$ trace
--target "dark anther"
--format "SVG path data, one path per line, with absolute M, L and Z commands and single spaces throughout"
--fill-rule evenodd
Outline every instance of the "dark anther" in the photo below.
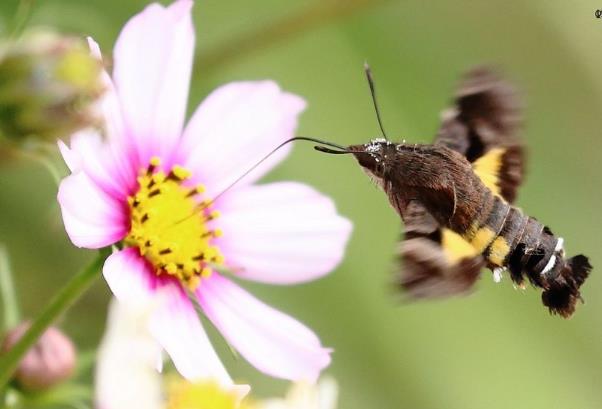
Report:
M 166 179 L 174 181 L 182 181 L 182 179 L 177 176 L 173 171 L 172 172 L 171 170 Z

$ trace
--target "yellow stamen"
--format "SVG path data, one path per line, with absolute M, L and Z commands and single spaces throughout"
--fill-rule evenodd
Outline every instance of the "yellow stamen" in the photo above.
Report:
M 152 165 L 154 167 L 160 166 L 161 160 L 157 157 L 155 156 L 150 159 L 150 165 Z
M 162 170 L 156 170 L 161 164 L 160 158 L 152 157 L 148 168 L 142 170 L 138 179 L 139 190 L 127 200 L 131 217 L 130 231 L 125 240 L 125 245 L 138 248 L 140 254 L 153 265 L 157 274 L 167 274 L 177 278 L 192 290 L 199 286 L 202 277 L 207 277 L 212 273 L 207 263 L 222 264 L 224 259 L 218 247 L 212 244 L 213 238 L 221 236 L 221 230 L 211 229 L 207 222 L 219 217 L 219 211 L 209 211 L 206 206 L 199 206 L 199 203 L 212 203 L 207 199 L 200 201 L 197 196 L 205 190 L 202 184 L 192 188 L 183 184 L 192 175 L 189 170 L 177 165 L 172 168 L 168 175 Z
M 172 170 L 173 173 L 178 179 L 183 180 L 187 179 L 191 176 L 191 172 L 188 170 L 180 166 L 176 165 Z

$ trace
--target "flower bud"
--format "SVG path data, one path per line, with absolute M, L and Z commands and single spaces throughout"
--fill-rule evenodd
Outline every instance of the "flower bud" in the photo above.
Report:
M 29 136 L 50 139 L 65 137 L 77 130 L 97 122 L 93 104 L 103 91 L 101 76 L 102 69 L 101 62 L 92 56 L 86 44 L 82 39 L 60 36 L 51 32 L 36 32 L 24 37 L 22 41 L 0 45 L 0 137 L 18 142 Z
M 36 344 L 28 351 L 20 363 L 13 377 L 23 389 L 33 391 L 47 389 L 67 379 L 73 374 L 76 361 L 76 352 L 73 344 L 58 328 L 50 327 L 38 340 Z M 9 331 L 2 345 L 1 351 L 3 353 L 11 349 L 25 333 L 31 324 L 26 322 Z

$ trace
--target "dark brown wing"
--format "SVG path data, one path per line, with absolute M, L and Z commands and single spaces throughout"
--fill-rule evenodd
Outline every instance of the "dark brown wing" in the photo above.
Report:
M 469 292 L 479 276 L 480 270 L 485 264 L 481 255 L 477 253 L 473 247 L 460 236 L 450 230 L 441 227 L 419 201 L 413 200 L 403 209 L 402 214 L 406 229 L 405 236 L 399 245 L 399 254 L 401 265 L 397 283 L 408 297 L 413 299 L 430 298 L 437 298 L 461 294 Z
M 472 163 L 487 162 L 486 170 L 493 173 L 484 174 L 482 168 L 480 173 L 475 169 L 481 178 L 485 177 L 497 187 L 497 193 L 511 204 L 516 196 L 517 190 L 523 179 L 525 166 L 525 155 L 523 146 L 517 136 L 521 123 L 521 110 L 518 98 L 512 86 L 503 80 L 490 68 L 480 67 L 468 72 L 464 77 L 454 97 L 454 106 L 442 112 L 442 124 L 433 143 L 441 144 L 462 154 Z M 487 158 L 488 154 L 493 154 Z

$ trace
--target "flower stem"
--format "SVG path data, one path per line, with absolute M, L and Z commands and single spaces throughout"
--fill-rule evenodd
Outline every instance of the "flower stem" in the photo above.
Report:
M 0 359 L 0 390 L 4 389 L 24 355 L 35 343 L 48 327 L 80 297 L 87 291 L 98 276 L 105 260 L 110 253 L 110 248 L 100 250 L 98 255 L 93 261 L 70 280 L 51 301 L 46 308 L 38 317 L 34 319 L 29 329 L 14 347 L 6 353 Z
M 59 186 L 60 182 L 63 177 L 52 156 L 56 151 L 56 147 L 52 151 L 46 144 L 38 143 L 32 143 L 28 141 L 24 144 L 17 144 L 4 141 L 3 146 L 0 136 L 0 166 L 6 163 L 11 159 L 20 159 L 32 161 L 43 166 L 48 172 L 56 186 Z
M 4 311 L 2 325 L 2 330 L 7 330 L 17 325 L 19 321 L 19 308 L 10 263 L 8 251 L 3 243 L 0 243 L 0 292 L 2 300 L 1 300 Z
M 39 153 L 32 151 L 19 150 L 18 153 L 21 157 L 29 159 L 34 161 L 40 164 L 47 170 L 56 186 L 59 186 L 62 177 L 60 173 L 57 169 L 51 158 L 47 156 L 42 153 Z

